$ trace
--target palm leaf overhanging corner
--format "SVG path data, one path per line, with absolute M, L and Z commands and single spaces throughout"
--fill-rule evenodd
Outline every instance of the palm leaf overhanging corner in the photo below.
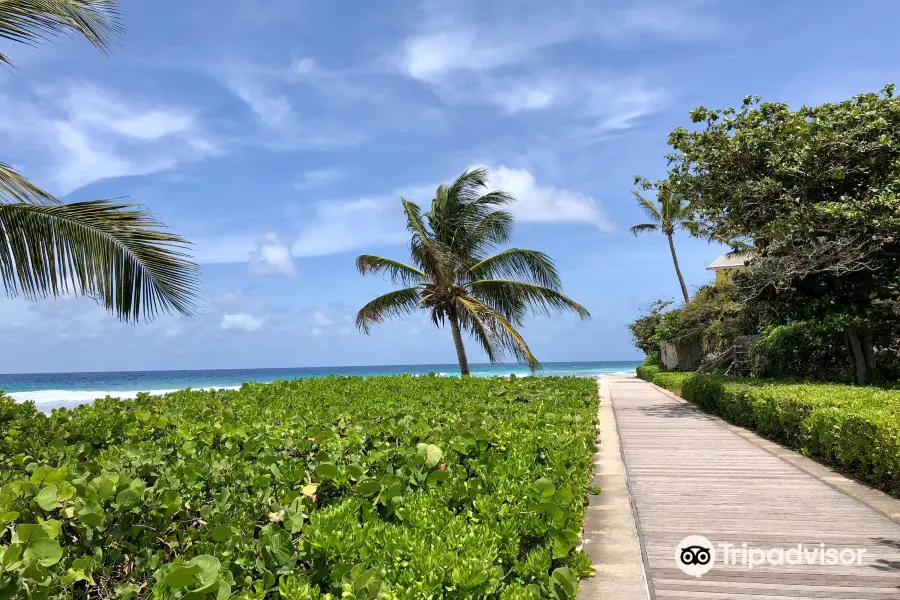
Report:
M 123 321 L 148 320 L 163 312 L 193 313 L 197 307 L 199 270 L 186 253 L 189 244 L 182 238 L 169 232 L 140 206 L 114 200 L 98 200 L 66 204 L 30 182 L 8 164 L 0 162 L 0 277 L 8 296 L 22 295 L 30 299 L 71 293 L 92 296 Z M 0 0 L 0 38 L 33 45 L 56 35 L 72 32 L 81 34 L 101 51 L 108 51 L 122 31 L 119 6 L 117 0 Z M 11 65 L 10 58 L 0 52 L 0 63 Z
M 562 293 L 560 277 L 550 257 L 538 251 L 511 248 L 492 254 L 498 246 L 509 242 L 514 220 L 512 214 L 502 208 L 515 200 L 505 192 L 487 190 L 488 170 L 474 169 L 467 171 L 451 184 L 439 186 L 427 212 L 411 201 L 401 199 L 411 238 L 410 242 L 411 264 L 373 255 L 359 255 L 356 265 L 362 275 L 384 275 L 401 289 L 382 295 L 366 304 L 358 313 L 356 322 L 359 329 L 368 334 L 372 325 L 425 310 L 437 327 L 449 322 L 462 374 L 469 375 L 469 367 L 461 334 L 466 333 L 478 343 L 493 364 L 508 354 L 536 371 L 540 364 L 519 331 L 527 315 L 571 311 L 583 318 L 590 317 L 586 309 Z
M 80 34 L 101 51 L 108 53 L 123 31 L 120 6 L 117 0 L 3 0 L 0 4 L 0 39 L 33 45 L 57 36 L 73 32 Z M 0 63 L 12 65 L 11 58 L 0 52 Z

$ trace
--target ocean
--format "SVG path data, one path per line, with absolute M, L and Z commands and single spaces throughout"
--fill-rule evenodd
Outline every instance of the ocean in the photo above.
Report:
M 102 397 L 134 398 L 139 391 L 161 394 L 187 388 L 238 388 L 243 382 L 259 382 L 263 383 L 300 378 L 323 377 L 331 375 L 366 376 L 405 374 L 423 375 L 433 373 L 449 376 L 459 376 L 458 365 L 443 364 L 421 365 L 366 366 L 305 368 L 202 370 L 13 374 L 0 375 L 0 389 L 18 402 L 34 401 L 42 411 L 48 412 L 54 408 L 78 406 Z M 640 362 L 624 361 L 607 362 L 560 362 L 543 364 L 542 376 L 569 376 L 592 377 L 615 374 L 633 374 Z M 476 376 L 531 375 L 526 366 L 518 364 L 473 364 L 470 371 Z

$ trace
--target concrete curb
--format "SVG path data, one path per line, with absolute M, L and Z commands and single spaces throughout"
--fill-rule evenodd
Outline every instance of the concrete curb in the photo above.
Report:
M 830 467 L 809 458 L 794 450 L 762 437 L 750 430 L 732 424 L 717 416 L 706 412 L 692 403 L 666 389 L 648 382 L 652 387 L 680 403 L 693 406 L 706 417 L 720 426 L 734 433 L 833 488 L 856 500 L 900 524 L 900 501 L 876 489 L 849 478 Z
M 634 509 L 627 482 L 627 475 L 623 460 L 608 383 L 601 380 L 598 384 L 601 400 L 599 414 L 599 427 L 600 446 L 594 457 L 594 484 L 600 486 L 602 490 L 598 496 L 592 496 L 584 526 L 584 550 L 591 558 L 596 571 L 595 576 L 582 581 L 578 598 L 582 600 L 651 600 L 642 548 L 634 515 Z

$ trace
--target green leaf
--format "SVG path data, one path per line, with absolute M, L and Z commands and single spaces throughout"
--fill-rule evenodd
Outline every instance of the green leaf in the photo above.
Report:
M 61 531 L 62 523 L 58 520 L 51 519 L 49 520 L 43 521 L 39 524 L 49 538 L 57 538 Z
M 46 511 L 51 511 L 61 506 L 57 499 L 58 497 L 58 485 L 50 485 L 44 488 L 36 495 L 36 501 L 41 508 Z
M 367 479 L 360 482 L 357 486 L 358 493 L 363 496 L 373 496 L 379 493 L 382 488 L 380 482 L 374 479 Z
M 165 577 L 164 584 L 173 589 L 179 589 L 193 586 L 197 581 L 202 569 L 199 565 L 190 563 L 173 567 Z
M 551 480 L 544 478 L 540 478 L 533 483 L 532 486 L 538 493 L 541 499 L 550 499 L 557 489 Z
M 280 566 L 285 566 L 294 558 L 295 552 L 290 535 L 283 529 L 273 524 L 262 527 L 260 534 L 260 541 L 263 546 L 270 554 L 275 562 Z
M 40 486 L 56 484 L 63 480 L 67 474 L 68 471 L 66 467 L 55 469 L 46 465 L 42 465 L 35 470 L 29 480 L 36 485 Z
M 230 539 L 235 534 L 235 530 L 230 526 L 223 524 L 218 525 L 212 530 L 211 535 L 212 539 L 217 542 L 224 542 Z
M 77 512 L 78 519 L 85 524 L 91 527 L 100 527 L 103 523 L 105 517 L 105 513 L 102 507 L 98 502 L 91 500 L 87 500 Z
M 339 471 L 336 465 L 332 463 L 320 463 L 315 469 L 315 474 L 324 479 L 335 480 L 339 478 Z
M 45 567 L 52 566 L 62 559 L 63 551 L 57 540 L 46 538 L 35 540 L 28 545 L 24 552 L 23 557 L 27 560 L 31 560 L 36 562 Z
M 350 476 L 354 479 L 358 481 L 362 479 L 365 475 L 365 470 L 359 465 L 354 463 L 347 466 L 347 471 Z
M 561 567 L 554 570 L 551 576 L 552 583 L 558 594 L 562 598 L 575 598 L 578 592 L 579 586 L 577 575 L 570 569 L 565 567 Z
M 417 446 L 417 452 L 419 457 L 423 460 L 423 464 L 428 468 L 432 468 L 438 465 L 441 461 L 444 455 L 442 450 L 438 446 L 431 444 L 419 443 Z
M 138 506 L 141 502 L 141 497 L 139 493 L 133 489 L 128 488 L 118 493 L 116 497 L 116 505 L 119 510 L 126 511 L 130 510 Z
M 39 524 L 20 524 L 15 529 L 13 541 L 26 545 L 35 540 L 48 537 L 46 530 Z
M 17 543 L 9 546 L 4 549 L 0 548 L 0 567 L 6 570 L 10 570 L 22 557 L 23 546 Z

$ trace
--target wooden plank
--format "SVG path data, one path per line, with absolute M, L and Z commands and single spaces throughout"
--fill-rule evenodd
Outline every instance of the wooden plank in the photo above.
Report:
M 873 600 L 900 597 L 900 525 L 864 502 L 838 490 L 756 443 L 747 432 L 738 433 L 691 406 L 680 403 L 645 383 L 635 379 L 612 378 L 609 384 L 629 486 L 655 597 L 721 600 L 804 599 L 821 598 Z M 674 557 L 677 544 L 688 535 L 704 535 L 715 544 L 732 543 L 739 549 L 742 543 L 759 548 L 790 548 L 802 543 L 807 547 L 865 548 L 861 565 L 763 565 L 750 569 L 743 565 L 723 565 L 719 555 L 713 569 L 698 579 L 678 570 Z

